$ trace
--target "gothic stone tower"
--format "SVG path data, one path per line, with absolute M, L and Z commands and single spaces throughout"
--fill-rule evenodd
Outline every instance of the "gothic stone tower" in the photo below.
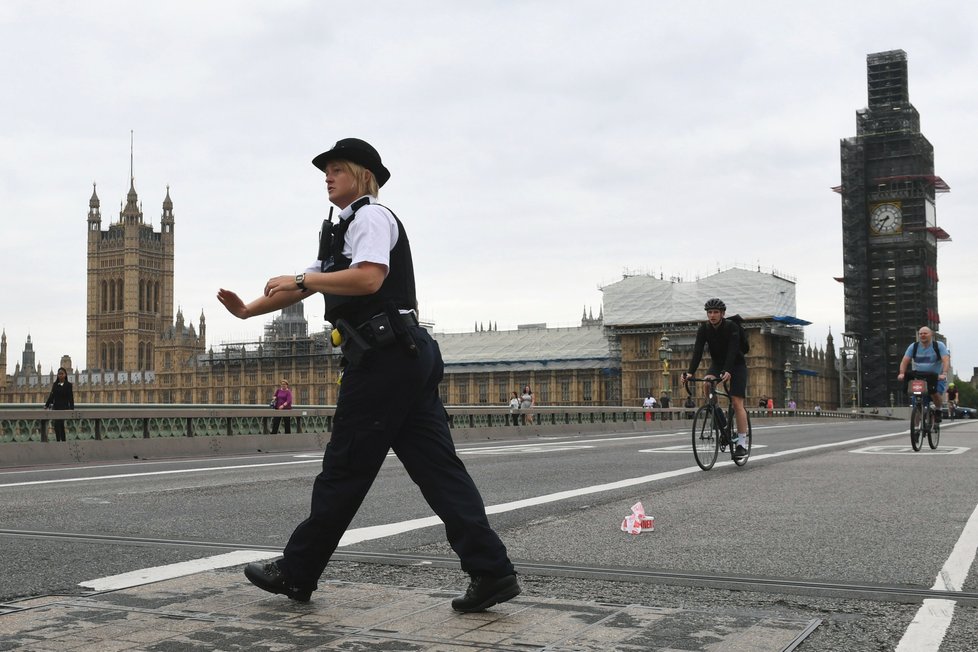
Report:
M 168 186 L 164 201 L 160 231 L 156 232 L 151 225 L 143 222 L 143 214 L 131 176 L 131 183 L 124 208 L 120 212 L 119 222 L 110 224 L 108 230 L 101 230 L 100 201 L 93 187 L 88 216 L 87 309 L 87 368 L 108 371 L 131 371 L 153 369 L 154 351 L 159 337 L 173 321 L 174 239 L 174 214 Z
M 948 192 L 946 183 L 934 174 L 934 147 L 920 132 L 919 114 L 909 101 L 907 55 L 902 49 L 868 55 L 868 108 L 857 111 L 857 135 L 841 141 L 841 180 L 843 241 L 845 326 L 847 333 L 857 336 L 862 373 L 861 388 L 864 406 L 889 405 L 891 395 L 898 405 L 904 402 L 902 385 L 896 381 L 899 363 L 906 347 L 915 339 L 916 329 L 925 324 L 937 331 L 939 324 L 937 282 L 937 242 L 949 236 L 936 224 L 935 193 Z

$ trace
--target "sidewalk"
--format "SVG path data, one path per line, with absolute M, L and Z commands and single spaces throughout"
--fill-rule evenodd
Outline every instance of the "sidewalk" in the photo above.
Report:
M 721 614 L 704 611 L 542 599 L 527 594 L 480 614 L 457 614 L 449 604 L 456 591 L 342 582 L 324 582 L 308 605 L 262 592 L 245 581 L 239 568 L 210 571 L 147 585 L 82 597 L 45 597 L 0 605 L 0 650 L 103 652 L 134 650 L 160 652 L 337 650 L 496 651 L 568 650 L 580 651 L 715 650 L 757 652 L 791 649 L 817 627 L 819 620 L 773 618 L 768 614 Z

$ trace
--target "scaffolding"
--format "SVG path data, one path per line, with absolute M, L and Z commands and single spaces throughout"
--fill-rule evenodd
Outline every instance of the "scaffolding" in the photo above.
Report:
M 906 52 L 897 50 L 867 55 L 868 108 L 857 111 L 857 136 L 841 141 L 841 184 L 833 188 L 842 198 L 844 308 L 846 336 L 840 373 L 840 394 L 850 393 L 861 406 L 883 406 L 906 400 L 896 378 L 903 352 L 922 324 L 937 331 L 939 324 L 937 285 L 937 243 L 950 241 L 948 233 L 936 223 L 935 197 L 950 190 L 948 184 L 934 173 L 934 148 L 919 130 L 919 114 L 909 102 Z M 890 203 L 899 215 L 899 223 L 886 233 L 872 231 L 869 218 L 872 209 Z

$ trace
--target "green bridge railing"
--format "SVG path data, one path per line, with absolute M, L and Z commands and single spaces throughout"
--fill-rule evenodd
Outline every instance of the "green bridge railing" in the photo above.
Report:
M 69 411 L 52 411 L 20 404 L 0 404 L 0 442 L 45 442 L 54 440 L 53 420 L 64 420 L 67 440 L 103 440 L 254 435 L 270 435 L 271 419 L 277 416 L 291 418 L 293 433 L 328 433 L 332 430 L 335 406 L 320 407 L 298 406 L 287 412 L 273 410 L 267 407 L 214 405 L 85 405 Z M 655 409 L 651 412 L 642 408 L 605 406 L 565 406 L 561 407 L 539 407 L 532 410 L 532 426 L 520 418 L 517 425 L 542 429 L 560 429 L 575 425 L 630 423 L 669 420 L 687 420 L 693 415 L 690 408 Z M 512 426 L 513 422 L 507 406 L 458 406 L 447 408 L 451 428 L 486 428 Z M 772 411 L 751 408 L 751 419 L 798 417 L 847 418 L 887 418 L 883 415 L 851 411 L 845 412 L 777 409 Z

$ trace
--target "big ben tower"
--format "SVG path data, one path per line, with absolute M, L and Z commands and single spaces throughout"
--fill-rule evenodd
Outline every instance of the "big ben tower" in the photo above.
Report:
M 145 223 L 131 173 L 129 191 L 117 223 L 111 223 L 106 231 L 101 230 L 100 201 L 94 188 L 89 204 L 88 222 L 87 305 L 87 368 L 108 371 L 153 370 L 153 354 L 160 335 L 173 321 L 174 237 L 174 214 L 168 186 L 162 209 L 160 232 L 154 231 L 152 225 Z
M 861 370 L 860 393 L 864 406 L 880 406 L 905 403 L 902 384 L 895 379 L 906 347 L 914 341 L 918 327 L 939 328 L 937 254 L 937 243 L 950 237 L 936 222 L 935 196 L 950 190 L 943 180 L 934 174 L 934 153 L 932 145 L 920 132 L 919 114 L 909 101 L 907 55 L 902 49 L 867 55 L 868 107 L 857 112 L 857 136 L 841 140 L 841 184 L 842 208 L 845 314 L 846 335 L 857 342 Z

